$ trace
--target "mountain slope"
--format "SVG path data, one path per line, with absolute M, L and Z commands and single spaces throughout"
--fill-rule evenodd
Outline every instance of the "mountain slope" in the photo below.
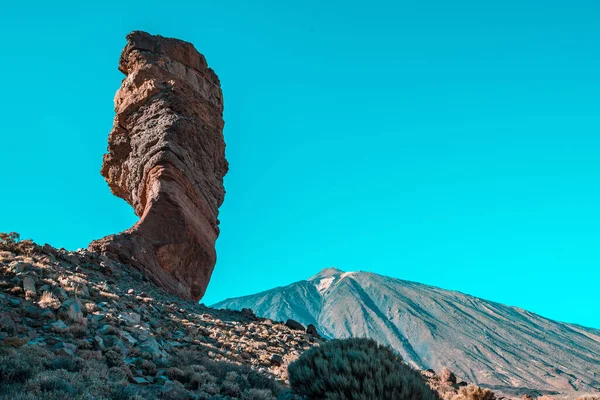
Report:
M 508 392 L 517 389 L 548 390 L 563 393 L 600 390 L 600 331 L 571 324 L 556 322 L 527 311 L 455 292 L 365 272 L 347 273 L 330 267 L 309 279 L 253 295 L 218 302 L 214 307 L 235 309 L 250 308 L 258 315 L 277 320 L 295 319 L 305 324 L 314 323 L 325 336 L 340 338 L 352 336 L 366 336 L 391 345 L 409 362 L 422 369 L 431 368 L 437 371 L 446 366 L 463 379 L 501 391 Z

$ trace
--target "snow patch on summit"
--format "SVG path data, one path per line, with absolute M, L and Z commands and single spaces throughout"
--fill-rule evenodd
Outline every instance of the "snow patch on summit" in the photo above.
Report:
M 317 290 L 321 293 L 327 291 L 335 279 L 335 277 L 328 277 L 330 278 L 325 278 L 320 280 L 316 286 Z

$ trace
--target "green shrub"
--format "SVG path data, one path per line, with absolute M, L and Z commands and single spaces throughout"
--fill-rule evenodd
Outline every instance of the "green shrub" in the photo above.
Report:
M 179 352 L 176 356 L 171 358 L 170 363 L 172 367 L 166 370 L 166 375 L 169 379 L 181 382 L 190 390 L 197 390 L 213 397 L 222 391 L 224 396 L 232 396 L 237 398 L 248 389 L 268 390 L 275 397 L 283 390 L 282 385 L 264 374 L 259 373 L 253 370 L 247 365 L 239 365 L 222 361 L 216 361 L 209 358 L 204 351 L 186 349 Z M 258 396 L 253 393 L 247 396 Z
M 51 361 L 51 368 L 55 370 L 63 369 L 69 372 L 80 372 L 83 366 L 79 359 L 73 357 L 59 356 Z
M 439 400 L 438 396 L 424 381 L 420 374 L 402 362 L 401 357 L 393 352 L 390 347 L 378 345 L 374 340 L 353 338 L 344 340 L 335 340 L 310 349 L 288 367 L 290 383 L 294 392 L 310 399 L 345 400 Z
M 45 394 L 52 393 L 56 395 L 62 395 L 62 397 L 66 399 L 78 393 L 77 389 L 71 381 L 71 375 L 65 370 L 58 370 L 56 371 L 46 371 L 39 374 L 28 382 L 25 387 L 26 392 L 37 394 L 41 396 Z
M 245 391 L 242 395 L 242 400 L 274 400 L 275 398 L 269 390 L 264 389 L 260 389 L 250 388 Z
M 17 350 L 11 349 L 5 349 L 0 357 L 0 385 L 3 383 L 22 383 L 33 377 L 38 371 L 44 369 L 49 360 L 53 355 L 46 350 L 32 346 L 23 346 Z
M 1 357 L 0 360 L 0 383 L 25 382 L 35 374 L 34 369 L 31 365 L 18 358 Z

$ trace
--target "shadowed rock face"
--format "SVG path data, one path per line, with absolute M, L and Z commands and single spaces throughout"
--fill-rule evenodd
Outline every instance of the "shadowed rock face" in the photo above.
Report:
M 142 270 L 156 283 L 183 298 L 198 300 L 204 295 L 216 261 L 215 242 L 219 233 L 218 209 L 224 199 L 223 178 L 228 169 L 223 134 L 223 100 L 218 77 L 207 65 L 205 58 L 189 43 L 136 31 L 127 36 L 127 43 L 121 55 L 118 69 L 126 75 L 115 97 L 115 118 L 101 172 L 113 193 L 127 201 L 141 219 L 131 228 L 117 235 L 112 235 L 91 243 L 89 248 Z

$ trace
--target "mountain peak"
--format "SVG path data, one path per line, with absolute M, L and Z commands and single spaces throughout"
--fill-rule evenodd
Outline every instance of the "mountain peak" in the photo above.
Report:
M 459 293 L 370 273 L 356 272 L 344 272 L 336 268 L 326 268 L 311 278 L 275 290 L 218 303 L 217 308 L 251 308 L 257 315 L 279 321 L 293 319 L 305 325 L 314 324 L 324 336 L 331 338 L 368 337 L 392 347 L 410 364 L 421 369 L 441 370 L 450 365 L 455 375 L 466 381 L 495 387 L 499 394 L 512 398 L 521 396 L 529 391 L 564 393 L 565 398 L 578 398 L 582 395 L 570 395 L 575 391 L 581 393 L 598 390 L 600 383 L 596 370 L 600 360 L 600 331 L 553 321 L 525 311 Z
M 325 268 L 320 271 L 320 272 L 307 280 L 311 281 L 326 278 L 331 277 L 342 274 L 345 272 L 335 267 L 328 267 L 330 268 Z

